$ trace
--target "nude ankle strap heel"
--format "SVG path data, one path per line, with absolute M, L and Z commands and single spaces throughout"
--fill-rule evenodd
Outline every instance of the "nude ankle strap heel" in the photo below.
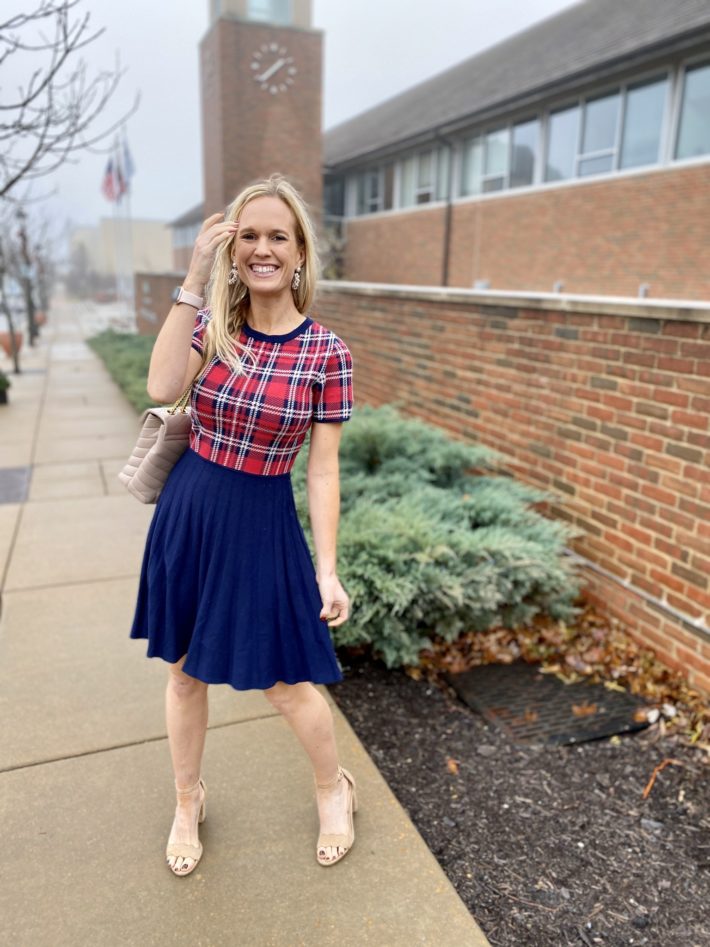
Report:
M 196 868 L 203 854 L 203 846 L 199 840 L 196 846 L 185 843 L 169 843 L 166 848 L 166 860 L 173 873 L 179 877 L 188 875 Z M 176 795 L 181 796 L 192 794 L 201 787 L 203 792 L 203 796 L 198 816 L 198 825 L 205 821 L 206 815 L 206 786 L 201 777 L 191 788 L 181 790 L 176 787 Z M 188 858 L 193 860 L 193 864 L 187 869 L 177 869 L 170 865 L 169 858 Z
M 320 865 L 327 866 L 334 864 L 345 856 L 352 846 L 355 838 L 353 818 L 353 813 L 357 811 L 358 807 L 355 780 L 347 769 L 339 765 L 336 777 L 328 783 L 324 784 L 315 783 L 317 788 L 328 789 L 334 788 L 340 780 L 345 779 L 348 787 L 348 802 L 347 806 L 349 826 L 347 834 L 320 834 L 318 838 L 316 856 Z M 326 858 L 325 853 L 325 847 L 338 847 L 344 850 L 333 858 Z

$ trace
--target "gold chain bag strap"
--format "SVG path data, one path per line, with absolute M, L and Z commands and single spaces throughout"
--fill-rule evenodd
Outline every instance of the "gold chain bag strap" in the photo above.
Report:
M 156 502 L 172 468 L 188 446 L 191 427 L 191 417 L 188 405 L 193 382 L 191 382 L 173 405 L 148 408 L 141 416 L 142 426 L 137 442 L 128 461 L 118 476 L 130 493 L 143 503 L 151 504 Z

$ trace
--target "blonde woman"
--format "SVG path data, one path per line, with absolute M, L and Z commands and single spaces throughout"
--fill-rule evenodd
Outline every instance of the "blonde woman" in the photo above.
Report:
M 188 448 L 173 468 L 159 498 L 147 537 L 131 637 L 148 639 L 148 653 L 170 663 L 166 700 L 167 728 L 178 800 L 166 852 L 167 864 L 178 877 L 192 873 L 203 853 L 197 826 L 205 816 L 205 785 L 200 774 L 208 717 L 207 684 L 226 683 L 239 690 L 260 688 L 294 729 L 313 766 L 320 825 L 316 856 L 321 865 L 332 865 L 347 853 L 354 842 L 353 813 L 357 807 L 353 776 L 339 765 L 331 709 L 314 685 L 343 679 L 328 630 L 348 620 L 349 599 L 336 574 L 336 538 L 339 509 L 338 451 L 342 425 L 352 414 L 351 356 L 343 341 L 309 316 L 318 274 L 314 230 L 302 197 L 284 178 L 275 176 L 242 190 L 225 213 L 209 216 L 197 237 L 187 278 L 154 344 L 149 371 L 147 390 L 157 402 L 172 403 L 191 382 L 192 427 Z M 289 472 L 309 430 L 307 492 L 316 556 L 315 570 L 296 514 Z

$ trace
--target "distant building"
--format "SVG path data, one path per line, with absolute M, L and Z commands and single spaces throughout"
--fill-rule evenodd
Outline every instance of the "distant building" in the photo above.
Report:
M 131 219 L 101 218 L 97 227 L 81 227 L 75 229 L 70 239 L 70 255 L 74 258 L 79 247 L 88 269 L 102 277 L 141 271 L 162 272 L 173 270 L 171 231 L 165 222 L 145 219 Z
M 324 178 L 325 214 L 346 219 L 345 279 L 377 282 L 706 299 L 710 298 L 710 270 L 706 264 L 710 239 L 710 3 L 706 0 L 585 0 L 324 133 Z
M 168 224 L 172 232 L 172 266 L 175 271 L 186 272 L 189 266 L 194 245 L 204 220 L 205 213 L 203 204 L 199 204 Z

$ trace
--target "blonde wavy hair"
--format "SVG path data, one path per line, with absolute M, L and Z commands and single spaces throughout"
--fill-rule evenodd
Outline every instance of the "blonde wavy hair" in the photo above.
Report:
M 232 264 L 231 253 L 234 237 L 230 237 L 217 252 L 206 291 L 207 305 L 212 312 L 204 336 L 204 366 L 216 355 L 239 375 L 245 373 L 239 350 L 253 359 L 253 355 L 239 341 L 239 330 L 246 320 L 250 305 L 250 295 L 247 287 L 240 281 L 230 287 L 228 279 Z M 289 181 L 280 174 L 273 174 L 268 178 L 257 182 L 243 189 L 228 207 L 225 216 L 225 222 L 238 220 L 249 202 L 260 197 L 278 197 L 289 207 L 295 217 L 295 237 L 305 256 L 298 290 L 292 290 L 294 304 L 300 313 L 306 313 L 313 303 L 319 274 L 316 233 L 305 201 Z

